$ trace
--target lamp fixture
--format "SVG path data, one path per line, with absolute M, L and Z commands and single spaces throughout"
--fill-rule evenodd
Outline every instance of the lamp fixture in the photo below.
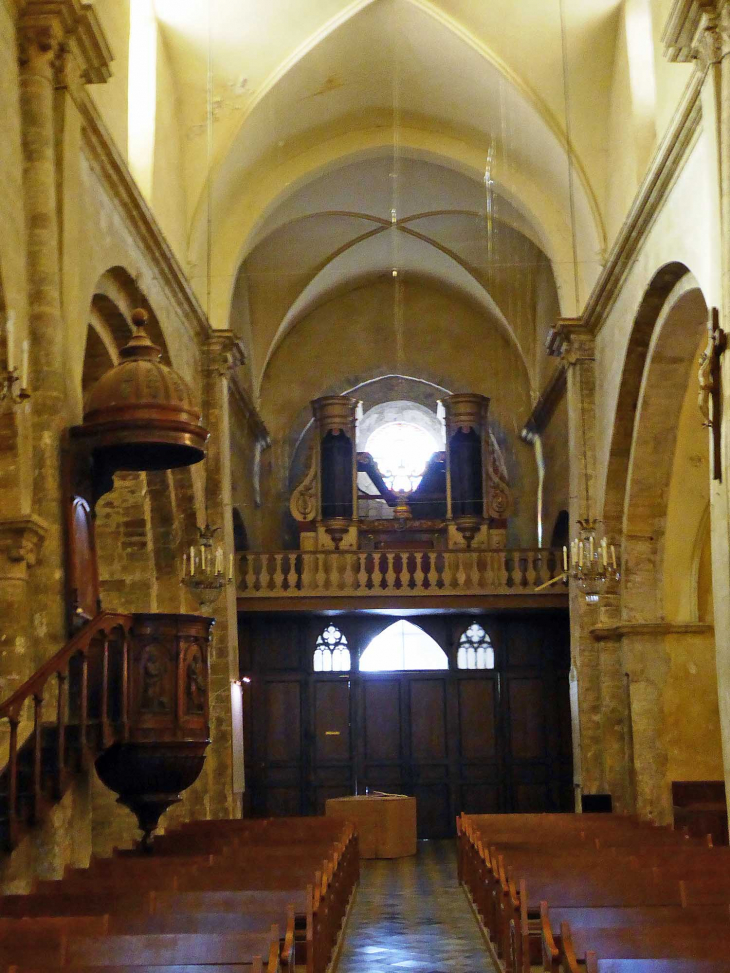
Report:
M 14 365 L 13 353 L 14 343 L 14 311 L 8 311 L 6 322 L 7 365 L 5 373 L 0 379 L 0 404 L 7 408 L 13 409 L 29 398 L 30 394 L 27 388 L 28 382 L 29 360 L 29 343 L 27 338 L 23 343 L 22 367 L 20 373 Z
M 191 545 L 189 551 L 183 554 L 183 575 L 181 580 L 198 602 L 201 612 L 209 614 L 224 589 L 233 582 L 234 573 L 233 558 L 231 553 L 226 567 L 223 545 L 214 543 L 214 536 L 221 528 L 212 528 L 206 523 L 205 527 L 198 529 L 199 538 L 197 545 Z
M 607 538 L 598 531 L 599 520 L 586 519 L 578 521 L 579 531 L 578 535 L 571 543 L 569 552 L 567 547 L 563 547 L 564 580 L 573 579 L 584 593 L 586 602 L 593 604 L 599 602 L 600 592 L 608 581 L 620 579 L 616 556 L 615 546 L 607 544 Z

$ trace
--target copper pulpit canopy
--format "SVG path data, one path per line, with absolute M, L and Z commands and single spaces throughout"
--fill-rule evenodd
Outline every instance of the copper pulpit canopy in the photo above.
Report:
M 109 470 L 130 471 L 165 470 L 192 465 L 204 459 L 208 433 L 201 424 L 201 414 L 194 404 L 187 384 L 175 370 L 161 363 L 161 349 L 150 340 L 145 328 L 149 316 L 140 308 L 131 315 L 137 331 L 120 353 L 120 362 L 100 378 L 90 391 L 84 405 L 83 424 L 74 431 L 76 437 L 86 441 L 93 451 L 95 458 Z

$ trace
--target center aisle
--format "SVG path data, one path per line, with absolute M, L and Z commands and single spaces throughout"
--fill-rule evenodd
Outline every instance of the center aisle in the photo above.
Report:
M 349 921 L 336 973 L 382 973 L 387 970 L 412 971 L 416 973 L 493 973 L 494 968 L 464 893 L 457 881 L 455 841 L 426 842 L 419 841 L 417 856 L 403 859 L 361 862 L 361 880 Z

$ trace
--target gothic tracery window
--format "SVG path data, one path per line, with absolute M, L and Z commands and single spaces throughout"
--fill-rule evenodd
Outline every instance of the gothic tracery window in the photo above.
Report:
M 351 670 L 351 660 L 347 640 L 343 633 L 336 626 L 329 624 L 317 639 L 313 660 L 313 667 L 315 672 L 346 672 Z
M 493 669 L 495 665 L 495 654 L 490 638 L 482 626 L 477 623 L 472 623 L 463 634 L 460 639 L 457 654 L 457 668 L 462 670 L 467 669 Z

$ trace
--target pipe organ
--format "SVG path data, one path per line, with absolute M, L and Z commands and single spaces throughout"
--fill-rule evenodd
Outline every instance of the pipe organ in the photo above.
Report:
M 504 461 L 489 427 L 489 398 L 476 393 L 459 393 L 445 397 L 445 450 L 433 453 L 416 488 L 408 492 L 391 489 L 373 456 L 357 449 L 357 401 L 347 396 L 326 396 L 311 402 L 314 426 L 309 470 L 291 495 L 290 510 L 299 528 L 301 550 L 417 550 L 503 548 L 506 544 L 506 527 L 512 501 Z M 364 493 L 357 483 L 364 477 L 374 492 Z M 378 511 L 372 515 L 373 497 Z

